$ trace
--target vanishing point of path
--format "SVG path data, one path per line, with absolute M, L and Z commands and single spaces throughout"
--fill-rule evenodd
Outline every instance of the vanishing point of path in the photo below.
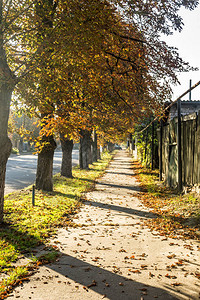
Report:
M 125 151 L 119 151 L 110 165 L 103 177 L 98 180 L 95 190 L 86 194 L 86 199 L 79 213 L 74 217 L 74 221 L 79 225 L 75 228 L 63 228 L 58 230 L 58 234 L 49 243 L 58 247 L 61 255 L 59 259 L 54 263 L 40 267 L 38 272 L 31 277 L 29 283 L 24 283 L 15 289 L 8 299 L 61 300 L 70 299 L 74 300 L 97 299 L 127 300 L 158 299 L 199 299 L 200 285 L 198 278 L 194 276 L 195 272 L 199 272 L 200 266 L 199 254 L 196 242 L 170 239 L 162 236 L 155 232 L 151 232 L 141 224 L 144 219 L 154 218 L 153 214 L 141 204 L 137 196 L 139 192 L 139 186 L 131 168 L 131 159 Z M 167 270 L 170 265 L 172 271 Z

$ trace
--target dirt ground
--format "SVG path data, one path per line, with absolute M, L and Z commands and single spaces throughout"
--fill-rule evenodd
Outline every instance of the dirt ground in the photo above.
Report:
M 40 267 L 37 273 L 30 277 L 30 281 L 15 288 L 8 299 L 60 300 L 71 299 L 82 300 L 87 299 L 138 300 L 157 299 L 200 299 L 200 280 L 194 275 L 200 273 L 200 262 L 197 242 L 190 240 L 185 241 L 172 239 L 161 236 L 156 232 L 152 232 L 143 225 L 143 220 L 156 217 L 149 210 L 142 205 L 137 196 L 141 191 L 131 168 L 132 161 L 125 150 L 121 150 L 116 155 L 102 178 L 98 180 L 94 191 L 85 194 L 86 199 L 81 209 L 74 219 L 78 226 L 74 228 L 59 228 L 57 235 L 51 239 L 50 244 L 59 248 L 60 258 L 54 263 Z

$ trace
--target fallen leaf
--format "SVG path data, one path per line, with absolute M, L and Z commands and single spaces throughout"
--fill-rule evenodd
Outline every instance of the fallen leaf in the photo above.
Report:
M 171 259 L 176 257 L 176 255 L 174 254 L 170 255 L 168 255 L 167 258 Z
M 94 279 L 91 284 L 87 285 L 87 288 L 89 288 L 93 286 L 96 286 L 97 284 L 97 283 Z

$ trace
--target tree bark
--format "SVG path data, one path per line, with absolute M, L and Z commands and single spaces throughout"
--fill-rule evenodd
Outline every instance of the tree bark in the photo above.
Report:
M 65 138 L 63 134 L 60 134 L 60 138 L 62 151 L 62 158 L 61 171 L 61 175 L 68 178 L 72 178 L 72 156 L 73 144 L 73 140 L 71 140 L 67 138 Z
M 92 146 L 93 142 L 91 134 L 93 132 L 89 131 L 88 132 L 88 141 L 87 152 L 88 160 L 88 164 L 92 164 L 93 162 L 93 161 Z
M 100 160 L 101 159 L 101 155 L 100 148 L 101 147 L 97 148 L 97 160 Z
M 3 220 L 4 196 L 5 181 L 6 167 L 7 161 L 11 152 L 12 147 L 12 143 L 8 137 L 7 131 L 8 127 L 8 121 L 10 109 L 10 105 L 12 93 L 14 89 L 16 82 L 16 78 L 14 74 L 10 69 L 7 62 L 6 52 L 5 54 L 3 39 L 2 24 L 3 1 L 0 1 L 0 224 Z
M 97 154 L 98 149 L 97 142 L 97 134 L 95 130 L 94 131 L 94 138 L 92 147 L 93 151 L 92 150 L 93 154 L 93 162 L 97 162 L 98 158 L 98 152 Z
M 7 84 L 2 84 L 0 88 L 0 224 L 3 220 L 4 196 L 5 182 L 6 167 L 7 161 L 11 152 L 12 146 L 12 144 L 7 134 L 8 122 L 10 107 L 10 103 L 12 94 L 14 87 L 13 88 Z
M 36 180 L 36 188 L 39 189 L 47 191 L 53 191 L 53 160 L 54 152 L 56 148 L 56 143 L 53 138 L 53 136 L 47 136 L 49 137 L 44 136 L 42 140 L 43 144 L 44 143 L 43 147 L 41 151 L 38 155 L 37 169 Z
M 107 145 L 108 151 L 109 152 L 115 151 L 114 150 L 114 144 L 110 142 L 109 141 Z
M 89 147 L 91 150 L 91 142 L 90 137 L 91 135 L 89 131 L 87 130 L 81 130 L 80 146 L 79 155 L 79 161 L 80 169 L 89 169 L 89 158 L 90 152 Z

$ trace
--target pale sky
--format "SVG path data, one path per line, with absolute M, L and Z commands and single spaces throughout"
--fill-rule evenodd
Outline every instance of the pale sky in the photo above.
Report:
M 179 73 L 178 77 L 181 85 L 172 87 L 173 91 L 173 101 L 186 91 L 189 87 L 189 82 L 191 78 L 192 82 L 192 86 L 200 80 L 200 4 L 196 9 L 192 11 L 184 9 L 181 9 L 180 14 L 183 17 L 184 27 L 181 33 L 176 32 L 171 36 L 164 38 L 168 45 L 178 47 L 180 56 L 185 60 L 189 62 L 191 66 L 199 68 L 199 71 L 182 73 Z M 200 100 L 200 86 L 192 91 L 192 100 Z M 189 95 L 187 95 L 181 100 L 189 100 Z

